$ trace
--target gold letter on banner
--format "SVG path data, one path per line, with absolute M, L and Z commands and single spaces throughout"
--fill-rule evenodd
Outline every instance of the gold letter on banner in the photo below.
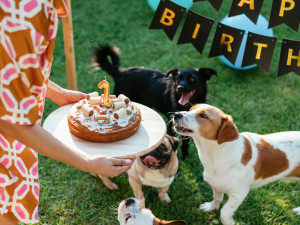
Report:
M 171 10 L 170 10 L 167 8 L 165 8 L 164 12 L 161 18 L 160 23 L 161 23 L 167 26 L 172 26 L 173 22 L 173 18 L 175 17 L 175 13 Z M 167 18 L 168 22 L 165 21 Z
M 292 10 L 295 6 L 295 4 L 294 0 L 282 0 L 281 5 L 280 11 L 279 14 L 280 17 L 284 17 L 284 11 Z M 288 7 L 286 7 L 286 3 L 290 3 L 290 6 Z
M 196 39 L 198 33 L 201 25 L 197 23 L 194 31 L 192 37 L 194 39 Z
M 256 57 L 257 60 L 258 58 L 258 61 L 261 57 L 262 48 L 264 48 L 262 47 L 266 48 L 269 46 L 266 44 L 254 42 L 253 44 L 254 46 L 258 46 Z
M 227 45 L 227 50 L 228 52 L 232 52 L 231 42 L 232 44 L 234 40 L 234 37 L 230 35 L 223 33 L 221 39 L 219 48 L 222 49 L 223 49 L 223 46 L 226 45 Z M 225 39 L 227 38 L 228 40 L 226 41 Z
M 300 49 L 299 51 L 299 55 L 297 56 L 293 56 L 293 49 L 289 49 L 288 54 L 287 65 L 290 66 L 291 66 L 292 62 L 292 59 L 294 59 L 298 60 L 297 66 L 300 67 Z
M 253 10 L 255 9 L 254 0 L 241 0 L 239 4 L 237 5 L 240 7 L 244 7 L 242 6 L 246 3 L 250 5 L 250 9 Z

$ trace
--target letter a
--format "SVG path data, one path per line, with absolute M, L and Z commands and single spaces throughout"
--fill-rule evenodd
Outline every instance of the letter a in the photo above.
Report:
M 161 18 L 160 23 L 161 23 L 167 26 L 172 26 L 173 24 L 173 18 L 175 17 L 175 13 L 171 10 L 167 8 L 165 8 L 164 12 Z
M 254 0 L 241 0 L 238 5 L 240 7 L 244 7 L 242 6 L 246 3 L 247 4 L 249 4 L 251 10 L 254 10 L 255 8 Z

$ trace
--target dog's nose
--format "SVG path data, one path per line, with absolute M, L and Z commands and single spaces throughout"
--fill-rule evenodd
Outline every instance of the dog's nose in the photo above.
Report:
M 177 112 L 175 112 L 174 117 L 175 119 L 179 119 L 183 117 L 183 115 L 181 113 Z
M 177 89 L 179 92 L 184 90 L 184 87 L 182 85 L 178 85 L 177 88 Z
M 135 203 L 133 202 L 135 202 L 133 198 L 128 198 L 125 202 L 126 207 L 130 206 L 131 205 Z

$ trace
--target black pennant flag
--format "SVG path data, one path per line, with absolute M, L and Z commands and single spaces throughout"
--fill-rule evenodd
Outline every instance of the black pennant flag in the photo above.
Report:
M 181 44 L 192 43 L 195 48 L 202 54 L 204 47 L 206 43 L 211 30 L 214 22 L 214 20 L 207 18 L 196 13 L 190 10 L 189 10 L 183 27 L 178 41 L 177 44 Z
M 252 22 L 256 24 L 257 20 L 261 10 L 263 3 L 264 0 L 233 0 L 232 4 L 228 17 L 234 16 L 242 14 L 245 14 Z
M 284 23 L 292 29 L 297 32 L 298 32 L 299 28 L 300 18 L 300 1 L 298 0 L 273 0 L 272 8 L 270 16 L 269 27 L 270 28 L 272 28 L 281 24 Z
M 220 9 L 223 2 L 223 0 L 208 0 L 211 5 L 215 8 L 215 10 L 219 12 Z M 193 0 L 193 2 L 204 1 L 208 1 L 206 0 Z
M 222 55 L 226 58 L 233 64 L 235 64 L 235 63 L 239 50 L 245 31 L 228 26 L 221 23 L 218 23 L 214 38 L 210 52 L 209 57 L 213 57 Z
M 161 0 L 154 15 L 153 19 L 149 28 L 150 29 L 163 29 L 169 38 L 172 40 L 184 15 L 186 10 L 187 9 L 169 0 Z
M 247 40 L 243 59 L 242 66 L 243 67 L 251 65 L 256 64 L 265 71 L 269 72 L 272 59 L 277 39 L 278 38 L 255 34 L 255 33 L 250 32 L 249 31 Z
M 283 39 L 282 42 L 280 57 L 278 72 L 277 77 L 281 76 L 286 74 L 290 72 L 294 72 L 300 76 L 300 41 L 298 41 Z

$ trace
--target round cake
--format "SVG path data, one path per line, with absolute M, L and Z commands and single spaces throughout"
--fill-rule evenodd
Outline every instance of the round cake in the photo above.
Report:
M 112 142 L 122 140 L 131 136 L 138 130 L 141 122 L 141 116 L 140 111 L 125 95 L 120 95 L 117 97 L 113 95 L 109 95 L 109 105 L 103 106 L 104 101 L 103 96 L 97 96 L 98 92 L 87 95 L 87 99 L 82 100 L 75 104 L 70 110 L 67 117 L 70 132 L 78 137 L 89 141 L 100 142 Z

